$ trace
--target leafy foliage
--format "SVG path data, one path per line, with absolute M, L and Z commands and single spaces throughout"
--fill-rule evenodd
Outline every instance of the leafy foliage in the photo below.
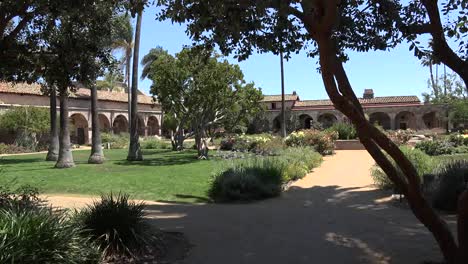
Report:
M 129 144 L 129 134 L 127 133 L 114 134 L 108 133 L 101 133 L 101 139 L 103 144 L 107 144 L 108 143 L 111 149 L 120 149 L 127 148 Z
M 39 193 L 37 189 L 27 185 L 13 189 L 7 186 L 0 186 L 0 209 L 11 210 L 29 210 L 41 207 L 43 201 L 39 197 Z
M 400 149 L 413 165 L 415 168 L 422 183 L 423 179 L 423 175 L 432 173 L 435 166 L 431 157 L 426 154 L 422 151 L 418 149 L 413 149 L 409 147 L 405 146 L 401 146 Z M 376 186 L 382 189 L 395 189 L 394 183 L 390 180 L 382 169 L 378 165 L 374 165 L 374 166 L 371 170 L 371 175 Z M 402 179 L 406 179 L 405 178 L 402 171 L 397 167 L 399 175 Z M 394 160 L 390 159 L 393 165 L 398 166 Z
M 0 209 L 0 262 L 3 263 L 71 263 L 98 263 L 100 259 L 100 251 L 86 238 L 81 236 L 82 230 L 74 225 L 64 214 L 58 213 L 46 208 L 31 210 L 14 210 Z
M 0 115 L 0 129 L 5 129 L 13 131 L 17 131 L 24 130 L 35 133 L 40 133 L 47 132 L 50 127 L 50 119 L 49 110 L 45 108 L 29 107 L 15 107 L 6 111 Z
M 263 157 L 259 156 L 255 156 L 244 159 L 237 159 L 225 161 L 221 163 L 221 168 L 214 173 L 212 185 L 209 193 L 210 197 L 216 201 L 248 201 L 268 198 L 276 196 L 280 194 L 283 185 L 290 181 L 296 180 L 301 178 L 322 162 L 322 156 L 311 148 L 305 147 L 303 148 L 290 148 L 280 151 L 274 156 Z
M 334 131 L 338 133 L 338 139 L 343 140 L 345 140 L 356 139 L 357 135 L 356 129 L 355 129 L 354 125 L 347 123 L 342 122 L 338 122 L 333 124 L 330 128 L 326 129 L 328 131 Z
M 129 196 L 125 194 L 119 194 L 115 196 L 112 194 L 101 196 L 101 200 L 95 202 L 91 205 L 77 213 L 76 220 L 79 226 L 83 229 L 86 236 L 90 236 L 100 247 L 106 257 L 117 255 L 128 255 L 132 256 L 144 249 L 145 245 L 151 241 L 153 235 L 144 219 L 144 203 L 136 203 L 129 200 Z
M 439 184 L 437 189 L 433 198 L 433 206 L 438 209 L 449 211 L 457 211 L 458 200 L 462 192 L 467 189 L 468 179 L 468 161 L 464 160 L 449 163 L 441 168 L 438 169 L 435 176 Z
M 285 140 L 286 145 L 292 147 L 302 147 L 307 146 L 312 147 L 319 153 L 323 155 L 328 155 L 333 153 L 336 139 L 338 139 L 338 133 L 335 131 L 329 131 L 307 130 L 303 130 L 291 133 Z
M 171 149 L 171 145 L 169 143 L 159 139 L 153 138 L 145 138 L 141 143 L 141 148 L 144 149 Z

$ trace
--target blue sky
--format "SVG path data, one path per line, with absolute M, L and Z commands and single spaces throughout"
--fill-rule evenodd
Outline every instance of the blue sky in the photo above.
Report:
M 429 69 L 422 66 L 419 61 L 408 49 L 408 45 L 402 44 L 397 48 L 387 52 L 349 53 L 351 59 L 345 65 L 349 78 L 357 95 L 361 96 L 364 89 L 373 88 L 376 96 L 413 95 L 421 96 L 421 93 L 428 91 L 427 82 L 429 75 Z M 191 44 L 191 39 L 185 34 L 185 27 L 168 21 L 160 22 L 155 20 L 156 7 L 150 7 L 145 12 L 142 23 L 142 29 L 140 55 L 140 60 L 152 47 L 161 46 L 172 54 L 179 52 L 183 46 Z M 327 97 L 320 75 L 316 71 L 317 66 L 316 59 L 307 57 L 304 53 L 293 55 L 289 61 L 285 61 L 285 87 L 287 94 L 296 91 L 302 99 L 322 99 Z M 272 54 L 256 54 L 239 63 L 233 59 L 228 59 L 233 63 L 238 63 L 243 71 L 246 81 L 255 83 L 257 87 L 261 87 L 264 94 L 280 94 L 280 78 L 279 57 Z M 139 88 L 147 93 L 151 84 L 150 80 L 139 81 Z

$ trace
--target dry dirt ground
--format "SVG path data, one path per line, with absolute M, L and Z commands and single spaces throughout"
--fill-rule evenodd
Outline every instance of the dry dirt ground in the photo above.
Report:
M 372 188 L 369 170 L 374 162 L 365 150 L 339 151 L 334 155 L 326 157 L 324 163 L 312 173 L 303 179 L 293 184 L 290 189 L 279 198 L 248 204 L 164 204 L 153 202 L 148 202 L 147 210 L 152 222 L 158 227 L 167 231 L 184 232 L 193 246 L 186 259 L 177 263 L 190 264 L 281 264 L 321 263 L 336 264 L 359 263 L 420 263 L 426 260 L 440 260 L 441 256 L 434 240 L 427 230 L 419 223 L 409 210 L 390 202 L 388 198 L 389 194 Z M 88 197 L 73 197 L 53 196 L 48 199 L 54 206 L 71 207 L 81 207 L 92 200 Z

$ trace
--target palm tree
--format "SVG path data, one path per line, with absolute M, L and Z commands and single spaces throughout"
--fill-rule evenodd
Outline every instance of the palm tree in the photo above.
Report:
M 102 145 L 99 125 L 98 106 L 97 86 L 95 84 L 91 84 L 91 112 L 92 118 L 91 116 L 92 122 L 92 145 L 91 154 L 88 160 L 88 164 L 102 164 L 104 161 L 104 154 L 102 149 Z
M 68 86 L 61 86 L 61 89 L 59 90 L 60 106 L 60 124 L 59 147 L 59 154 L 57 162 L 55 166 L 57 168 L 67 168 L 74 167 L 75 165 L 71 149 L 70 134 L 69 130 L 68 103 Z
M 132 161 L 138 161 L 143 159 L 139 142 L 138 127 L 138 120 L 137 115 L 138 111 L 137 107 L 138 99 L 138 74 L 139 54 L 140 42 L 141 26 L 143 6 L 137 10 L 137 17 L 134 46 L 132 77 L 131 94 L 132 102 L 131 100 L 130 122 L 130 139 L 129 150 L 127 160 Z
M 50 135 L 48 152 L 46 157 L 46 161 L 56 161 L 58 160 L 59 150 L 59 135 L 57 123 L 57 104 L 56 91 L 55 86 L 51 86 L 53 87 L 48 87 L 48 89 L 50 93 Z
M 163 48 L 158 46 L 159 47 L 153 48 L 149 51 L 147 55 L 144 56 L 141 63 L 143 67 L 141 79 L 143 79 L 147 78 L 150 73 L 151 69 L 152 63 L 162 56 L 168 54 Z
M 115 17 L 113 24 L 114 25 L 113 34 L 113 49 L 120 50 L 124 52 L 122 63 L 125 69 L 124 79 L 127 86 L 128 96 L 128 105 L 129 121 L 131 124 L 131 105 L 132 95 L 130 91 L 131 84 L 130 81 L 131 64 L 132 56 L 132 52 L 134 47 L 133 30 L 134 32 L 130 17 L 126 14 L 125 14 Z
M 105 74 L 103 80 L 97 80 L 96 86 L 97 90 L 119 91 L 122 91 L 122 87 L 118 84 L 123 82 L 123 77 L 120 71 L 116 72 L 110 71 Z

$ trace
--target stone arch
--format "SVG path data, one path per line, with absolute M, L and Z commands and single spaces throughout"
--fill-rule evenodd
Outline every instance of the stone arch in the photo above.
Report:
M 143 116 L 139 115 L 137 117 L 137 124 L 138 132 L 139 136 L 144 136 L 146 135 L 145 130 L 146 132 L 146 127 Z
M 99 124 L 99 128 L 101 132 L 108 132 L 112 129 L 111 128 L 110 122 L 106 115 L 103 114 L 99 114 L 98 116 Z
M 273 132 L 276 133 L 280 131 L 281 129 L 281 115 L 279 115 L 273 119 L 272 128 Z
M 300 124 L 301 128 L 304 129 L 311 129 L 312 127 L 313 118 L 309 115 L 307 114 L 303 114 L 299 116 Z
M 369 122 L 372 124 L 380 126 L 384 129 L 387 130 L 391 129 L 391 119 L 389 115 L 387 113 L 383 112 L 375 112 L 369 115 Z
M 432 111 L 433 112 L 429 112 L 423 115 L 423 122 L 427 129 L 431 129 L 440 127 L 440 122 L 439 120 L 436 112 Z
M 157 135 L 158 136 L 160 135 L 159 128 L 160 128 L 159 123 L 157 117 L 153 116 L 150 116 L 148 119 L 147 123 L 148 131 L 148 136 L 153 136 Z
M 403 111 L 399 113 L 398 113 L 395 118 L 395 129 L 403 129 L 401 130 L 411 129 L 415 130 L 416 128 L 416 118 L 414 113 L 412 112 L 407 111 Z
M 332 125 L 338 121 L 337 117 L 334 114 L 330 113 L 326 113 L 319 115 L 318 120 L 318 122 L 321 124 L 323 128 L 328 128 L 332 126 Z
M 128 121 L 126 117 L 122 115 L 118 115 L 118 116 L 114 118 L 113 125 L 113 130 L 115 134 L 125 133 L 128 132 Z
M 69 117 L 70 123 L 70 139 L 73 144 L 77 144 L 81 145 L 88 144 L 89 142 L 89 132 L 88 121 L 85 116 L 79 113 L 74 113 Z

